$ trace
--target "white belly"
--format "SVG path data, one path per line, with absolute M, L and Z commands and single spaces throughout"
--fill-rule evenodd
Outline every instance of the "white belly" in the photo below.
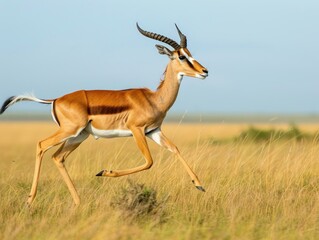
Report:
M 95 139 L 102 138 L 109 138 L 124 137 L 128 137 L 132 136 L 132 132 L 129 130 L 118 129 L 108 130 L 103 130 L 95 128 L 90 124 L 89 123 L 85 129 L 85 131 L 86 131 L 94 136 Z M 148 129 L 147 128 L 146 133 L 153 131 L 155 129 Z
M 115 130 L 103 130 L 95 128 L 90 124 L 88 124 L 88 125 L 85 129 L 88 133 L 92 134 L 96 139 L 101 138 L 110 138 L 121 137 L 125 137 L 132 136 L 132 132 L 129 130 L 113 129 Z

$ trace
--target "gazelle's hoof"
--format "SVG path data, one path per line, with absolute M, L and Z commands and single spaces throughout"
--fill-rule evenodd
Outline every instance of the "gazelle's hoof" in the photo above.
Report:
M 119 176 L 117 172 L 115 171 L 109 170 L 111 171 L 106 170 L 102 170 L 102 171 L 95 175 L 97 176 L 112 177 L 117 177 Z
M 27 200 L 26 205 L 28 208 L 31 208 L 31 206 L 35 197 L 31 195 L 29 195 Z
M 199 185 L 195 185 L 196 184 L 194 180 L 192 180 L 192 182 L 195 186 L 197 189 L 203 192 L 206 192 L 204 188 L 203 187 Z
M 203 192 L 206 192 L 204 188 L 201 186 L 196 186 L 197 189 Z
M 98 176 L 103 176 L 103 173 L 107 170 L 103 170 L 101 171 L 97 174 L 95 175 Z

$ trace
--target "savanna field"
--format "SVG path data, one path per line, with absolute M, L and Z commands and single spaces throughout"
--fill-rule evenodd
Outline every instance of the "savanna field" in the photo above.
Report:
M 26 202 L 31 186 L 35 161 L 36 142 L 50 135 L 58 129 L 54 123 L 44 122 L 0 122 L 0 159 L 0 239 L 165 239 L 318 239 L 319 233 L 319 142 L 317 134 L 319 124 L 299 124 L 293 127 L 287 124 L 255 124 L 252 129 L 249 124 L 180 124 L 168 123 L 163 125 L 163 131 L 179 148 L 182 154 L 198 176 L 206 190 L 205 194 L 195 188 L 179 160 L 166 150 L 149 141 L 154 163 L 151 169 L 132 175 L 116 178 L 104 178 L 94 176 L 103 169 L 124 169 L 142 165 L 144 161 L 132 138 L 104 139 L 96 140 L 92 137 L 85 141 L 66 161 L 66 166 L 75 184 L 81 198 L 81 205 L 76 208 L 59 172 L 50 157 L 56 148 L 49 150 L 44 157 L 37 196 L 30 210 L 26 206 Z M 249 134 L 248 129 L 260 132 L 252 138 Z

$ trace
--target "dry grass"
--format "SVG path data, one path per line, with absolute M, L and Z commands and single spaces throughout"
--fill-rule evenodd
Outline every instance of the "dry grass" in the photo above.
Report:
M 0 239 L 317 239 L 319 235 L 319 144 L 314 142 L 278 141 L 256 143 L 241 141 L 215 145 L 210 143 L 211 136 L 219 139 L 237 136 L 248 125 L 240 124 L 166 125 L 163 130 L 179 147 L 183 155 L 198 175 L 206 189 L 206 194 L 196 190 L 182 166 L 169 152 L 150 143 L 155 162 L 151 170 L 121 178 L 98 178 L 94 175 L 102 169 L 121 169 L 136 166 L 144 162 L 131 138 L 100 140 L 96 141 L 91 137 L 67 159 L 66 164 L 82 199 L 80 207 L 74 209 L 71 197 L 56 168 L 50 159 L 51 150 L 45 156 L 41 174 L 38 194 L 31 210 L 25 208 L 25 202 L 31 186 L 34 164 L 36 142 L 54 132 L 57 127 L 50 123 L 2 123 L 0 125 L 1 174 L 0 179 Z M 159 223 L 150 217 L 142 221 L 127 221 L 124 213 L 110 203 L 127 186 L 129 181 L 142 185 L 157 192 L 157 198 L 160 202 L 167 198 L 164 207 L 166 221 Z M 300 125 L 300 130 L 312 133 L 319 129 L 319 125 Z M 277 125 L 272 127 L 287 129 L 289 125 Z M 259 126 L 266 129 L 267 125 Z

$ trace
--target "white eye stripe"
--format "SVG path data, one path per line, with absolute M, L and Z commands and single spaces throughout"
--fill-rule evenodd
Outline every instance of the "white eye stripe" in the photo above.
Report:
M 191 57 L 182 49 L 181 50 L 182 54 L 186 57 L 188 61 L 190 61 L 193 65 L 193 63 L 195 60 L 195 59 Z
M 189 59 L 189 57 L 187 53 L 182 49 L 181 50 L 182 54 L 188 59 Z

